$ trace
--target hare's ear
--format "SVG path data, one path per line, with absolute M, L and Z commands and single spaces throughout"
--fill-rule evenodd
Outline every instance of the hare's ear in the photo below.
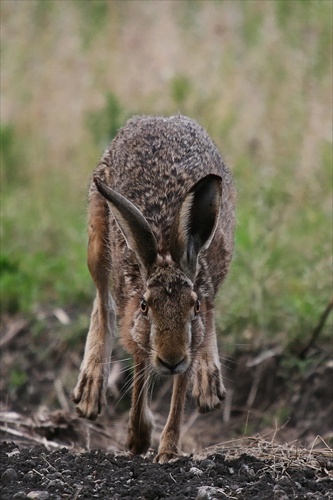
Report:
M 200 251 L 208 248 L 213 238 L 215 232 L 220 211 L 222 194 L 222 180 L 220 176 L 210 174 L 203 178 L 193 186 L 185 198 L 180 208 L 171 239 L 171 253 L 173 258 L 180 266 L 190 279 L 194 279 L 196 272 L 197 258 Z
M 101 181 L 98 177 L 94 177 L 94 181 L 98 190 L 105 198 L 108 202 L 111 210 L 125 238 L 128 247 L 135 252 L 137 258 L 144 276 L 147 277 L 151 268 L 156 261 L 157 253 L 157 244 L 156 239 L 146 219 L 134 204 L 120 194 L 116 192 Z

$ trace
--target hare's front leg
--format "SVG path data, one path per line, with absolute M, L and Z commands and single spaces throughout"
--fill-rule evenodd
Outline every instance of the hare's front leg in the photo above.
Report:
M 168 462 L 172 459 L 179 457 L 180 453 L 179 448 L 180 426 L 183 415 L 186 393 L 188 382 L 188 376 L 186 372 L 185 374 L 175 375 L 174 377 L 172 398 L 170 410 L 167 422 L 161 436 L 160 443 L 157 456 L 155 457 L 154 462 L 162 464 Z
M 110 361 L 112 346 L 112 340 L 115 333 L 115 307 L 109 291 L 109 276 L 108 213 L 106 204 L 98 193 L 93 192 L 90 199 L 89 224 L 88 266 L 97 290 L 97 293 L 91 317 L 91 321 L 86 343 L 84 357 L 82 362 L 78 381 L 73 393 L 73 399 L 76 404 L 79 415 L 94 420 L 100 412 L 104 397 L 110 365 Z
M 147 452 L 151 442 L 151 436 L 153 428 L 153 419 L 147 403 L 148 382 L 147 378 L 146 361 L 139 359 L 135 356 L 134 360 L 135 364 L 134 375 L 132 399 L 132 406 L 130 412 L 127 445 L 127 447 L 132 454 L 142 454 Z
M 194 366 L 194 379 L 192 393 L 197 401 L 198 408 L 200 413 L 205 413 L 214 409 L 220 406 L 220 401 L 225 397 L 225 388 L 222 380 L 221 367 L 219 357 L 213 309 L 206 311 L 206 317 L 205 326 L 206 328 L 204 341 L 198 353 Z

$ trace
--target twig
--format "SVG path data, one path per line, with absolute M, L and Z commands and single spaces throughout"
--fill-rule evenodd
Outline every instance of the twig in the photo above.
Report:
M 333 298 L 331 298 L 331 299 L 320 317 L 320 318 L 317 325 L 316 326 L 313 331 L 310 339 L 306 346 L 300 351 L 299 355 L 300 359 L 304 359 L 306 355 L 317 339 L 328 317 L 330 312 L 333 308 Z
M 44 439 L 46 438 L 40 438 L 36 436 L 32 436 L 31 434 L 27 434 L 5 426 L 0 426 L 0 431 L 6 432 L 6 433 L 10 434 L 27 439 L 40 444 L 46 445 L 47 442 L 47 446 L 53 447 L 55 448 L 59 448 L 63 447 L 63 444 L 59 444 L 55 442 L 47 440 Z
M 256 397 L 259 386 L 261 379 L 261 377 L 263 370 L 262 364 L 260 364 L 256 367 L 255 374 L 247 400 L 246 405 L 247 407 L 251 408 L 253 404 Z
M 333 449 L 330 448 L 330 447 L 320 435 L 317 435 L 313 442 L 310 450 L 309 451 L 309 458 L 310 458 L 313 452 L 313 450 L 318 440 L 322 442 L 329 451 L 333 454 Z
M 29 321 L 21 319 L 23 320 L 18 320 L 14 322 L 14 323 L 10 325 L 7 331 L 0 339 L 0 348 L 4 348 L 6 346 L 24 329 L 29 325 Z
M 56 378 L 54 382 L 54 386 L 57 397 L 60 404 L 63 410 L 68 412 L 70 409 L 65 393 L 64 388 L 62 382 L 60 378 Z
M 78 486 L 76 490 L 70 500 L 77 500 L 77 498 L 78 498 L 80 494 L 83 489 L 83 486 Z
M 249 418 L 250 414 L 250 409 L 247 413 L 246 421 L 243 434 L 243 439 L 246 439 L 246 433 L 247 431 Z
M 233 396 L 234 391 L 231 388 L 227 390 L 224 402 L 223 411 L 223 421 L 225 424 L 229 423 L 230 419 L 232 406 Z

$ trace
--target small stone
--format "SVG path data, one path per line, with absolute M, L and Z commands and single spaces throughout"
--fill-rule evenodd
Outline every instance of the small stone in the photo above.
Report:
M 196 500 L 211 500 L 215 498 L 216 498 L 217 494 L 221 493 L 221 489 L 210 486 L 203 486 L 198 489 Z
M 73 471 L 69 469 L 66 469 L 62 471 L 62 476 L 67 475 L 72 475 L 72 473 Z
M 27 499 L 27 495 L 24 491 L 20 491 L 16 493 L 13 497 L 13 499 L 18 500 L 23 500 Z
M 29 471 L 23 476 L 23 480 L 27 482 L 30 481 L 31 481 L 34 479 L 35 473 L 33 471 Z
M 47 478 L 50 480 L 61 479 L 62 475 L 60 473 L 56 472 L 52 473 L 51 473 L 47 475 Z
M 46 491 L 32 491 L 27 494 L 27 498 L 37 500 L 48 500 L 50 496 L 48 492 Z
M 14 448 L 11 452 L 6 453 L 6 454 L 8 457 L 12 457 L 20 454 L 20 450 L 18 448 Z
M 203 460 L 200 464 L 203 468 L 208 469 L 210 469 L 216 466 L 215 462 L 209 459 L 207 459 Z
M 12 468 L 9 468 L 3 472 L 1 476 L 1 480 L 6 483 L 12 482 L 16 480 L 18 476 L 16 471 Z
M 191 467 L 189 471 L 189 473 L 193 476 L 199 476 L 203 474 L 204 472 L 200 469 L 196 467 Z
M 48 487 L 51 488 L 57 488 L 62 487 L 65 483 L 59 479 L 53 479 L 48 482 Z
M 278 486 L 280 485 L 276 485 L 273 487 L 273 491 L 274 499 L 276 498 L 278 500 L 288 500 L 288 495 L 284 492 L 285 491 Z

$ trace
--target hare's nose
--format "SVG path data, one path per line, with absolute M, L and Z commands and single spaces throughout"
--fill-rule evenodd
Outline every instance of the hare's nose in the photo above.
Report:
M 163 366 L 169 370 L 172 374 L 176 373 L 180 373 L 184 370 L 177 370 L 182 364 L 186 365 L 186 356 L 179 361 L 173 364 L 171 364 L 158 357 L 158 362 Z

